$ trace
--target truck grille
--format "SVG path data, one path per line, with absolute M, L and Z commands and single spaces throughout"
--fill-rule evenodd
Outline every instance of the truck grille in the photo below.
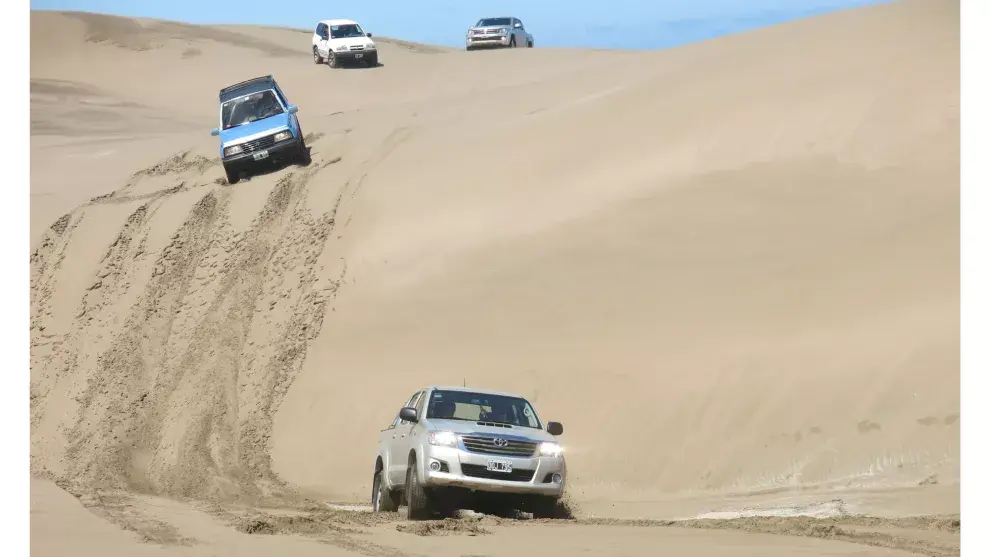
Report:
M 365 49 L 364 45 L 351 45 L 348 50 L 355 51 L 361 51 Z
M 530 482 L 535 474 L 535 470 L 515 469 L 510 473 L 488 471 L 485 466 L 470 464 L 463 464 L 462 462 L 461 467 L 462 473 L 466 476 L 478 478 L 501 480 L 519 482 Z
M 250 152 L 267 148 L 274 145 L 274 135 L 270 135 L 261 138 L 246 142 L 242 144 L 243 152 Z
M 465 448 L 469 451 L 479 453 L 508 456 L 523 457 L 531 457 L 535 453 L 537 446 L 537 442 L 528 442 L 509 439 L 505 439 L 506 443 L 502 446 L 495 445 L 495 440 L 499 437 L 471 436 L 466 435 L 461 437 Z

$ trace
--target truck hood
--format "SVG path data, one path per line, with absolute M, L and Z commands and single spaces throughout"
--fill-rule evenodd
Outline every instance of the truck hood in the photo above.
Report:
M 265 135 L 289 127 L 289 112 L 283 112 L 280 114 L 246 124 L 221 131 L 219 136 L 224 146 L 236 145 L 257 136 Z
M 556 441 L 555 437 L 551 435 L 545 430 L 518 426 L 510 428 L 479 425 L 476 421 L 429 419 L 430 425 L 437 430 L 450 431 L 459 434 L 470 434 L 475 433 L 511 437 L 523 437 L 537 442 L 550 441 Z

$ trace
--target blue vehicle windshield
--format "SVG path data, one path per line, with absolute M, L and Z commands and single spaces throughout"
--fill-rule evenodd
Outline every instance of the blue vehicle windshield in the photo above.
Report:
M 228 129 L 280 114 L 284 111 L 273 90 L 266 90 L 239 97 L 226 102 L 222 106 L 221 113 L 222 129 Z

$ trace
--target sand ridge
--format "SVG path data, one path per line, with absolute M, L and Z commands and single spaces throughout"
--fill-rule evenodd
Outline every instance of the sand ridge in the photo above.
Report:
M 256 534 L 331 530 L 340 553 L 383 554 L 409 542 L 422 551 L 471 551 L 458 538 L 516 536 L 516 525 L 498 522 L 373 529 L 371 546 L 353 545 L 345 520 L 318 513 L 295 522 L 267 518 L 263 506 L 303 512 L 328 500 L 366 502 L 377 433 L 412 391 L 427 383 L 469 383 L 530 396 L 544 417 L 564 422 L 577 528 L 598 528 L 597 520 L 662 520 L 738 512 L 740 500 L 791 509 L 794 494 L 877 515 L 959 513 L 958 2 L 899 0 L 657 53 L 545 49 L 472 53 L 382 39 L 382 68 L 333 70 L 311 63 L 308 31 L 246 26 L 203 26 L 75 13 L 32 11 L 32 37 L 57 32 L 75 47 L 65 52 L 36 39 L 32 45 L 31 459 L 33 476 L 52 479 L 103 518 L 159 513 L 133 526 L 180 553 L 249 544 L 221 525 L 197 534 L 183 507 L 246 508 Z M 214 137 L 217 88 L 249 76 L 273 73 L 299 109 L 313 163 L 272 169 L 232 185 L 225 183 Z M 910 540 L 920 525 L 884 523 L 879 534 L 845 515 L 824 526 L 811 517 L 740 517 L 704 526 L 816 537 L 930 555 L 952 555 L 952 540 Z M 63 510 L 64 501 L 36 478 L 42 499 Z M 628 534 L 631 544 L 653 544 L 663 533 Z M 549 534 L 533 523 L 533 544 Z

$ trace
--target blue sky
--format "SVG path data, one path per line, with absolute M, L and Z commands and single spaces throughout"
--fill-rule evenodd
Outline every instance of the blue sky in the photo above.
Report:
M 357 0 L 350 2 L 303 0 L 283 0 L 226 2 L 214 0 L 31 0 L 32 9 L 78 10 L 122 15 L 159 18 L 198 23 L 231 23 L 260 24 L 309 28 L 319 20 L 338 17 L 355 19 L 374 34 L 435 44 L 462 46 L 465 29 L 481 17 L 510 15 L 520 18 L 535 37 L 538 46 L 575 46 L 597 48 L 664 48 L 835 10 L 876 3 L 880 0 L 686 0 L 679 2 L 655 0 Z

